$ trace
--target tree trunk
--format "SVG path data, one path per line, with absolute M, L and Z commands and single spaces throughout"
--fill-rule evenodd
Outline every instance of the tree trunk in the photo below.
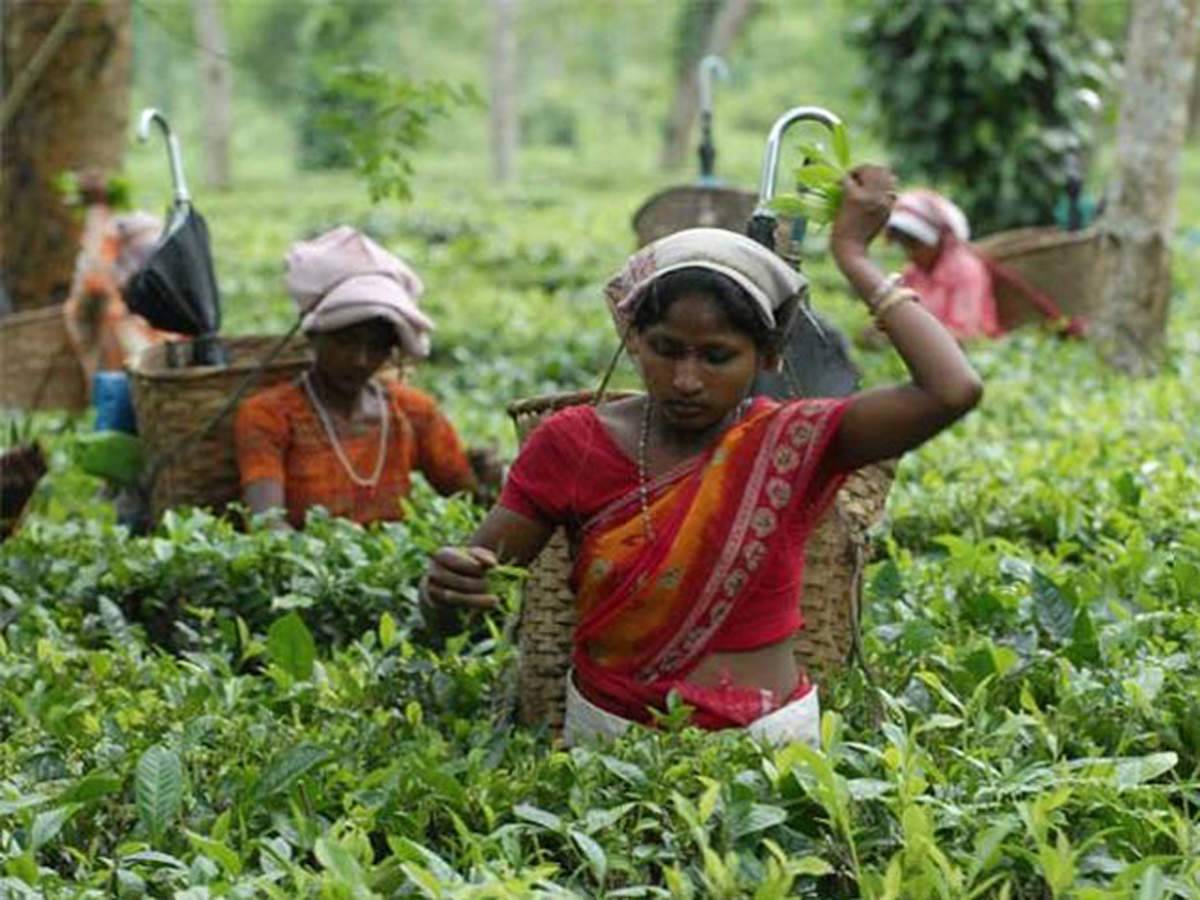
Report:
M 60 302 L 69 291 L 82 223 L 81 214 L 66 205 L 54 181 L 63 172 L 97 171 L 107 177 L 120 172 L 126 150 L 132 55 L 130 0 L 89 1 L 76 5 L 61 44 L 37 74 L 0 134 L 0 277 L 17 310 Z M 0 5 L 0 78 L 7 89 L 25 72 L 56 23 L 73 6 L 71 0 L 5 0 Z
M 660 166 L 665 170 L 677 169 L 686 159 L 693 124 L 697 116 L 699 104 L 699 85 L 697 69 L 700 60 L 708 54 L 725 55 L 741 32 L 754 9 L 756 0 L 725 0 L 713 21 L 706 40 L 700 47 L 700 52 L 685 62 L 679 73 L 660 158 Z
M 517 153 L 519 140 L 519 125 L 517 103 L 517 42 L 515 25 L 517 0 L 491 0 L 493 14 L 489 71 L 490 106 L 489 113 L 493 174 L 497 183 L 503 184 L 511 182 L 516 174 Z
M 232 123 L 232 69 L 228 56 L 228 42 L 220 0 L 193 0 L 194 21 L 199 47 L 198 52 L 203 100 L 203 128 L 205 185 L 218 190 L 228 189 L 231 185 L 230 138 Z
M 1132 374 L 1149 374 L 1157 369 L 1163 354 L 1170 287 L 1170 241 L 1174 223 L 1181 158 L 1200 22 L 1200 0 L 1135 0 L 1132 7 L 1118 134 L 1117 170 L 1100 229 L 1104 248 L 1105 276 L 1094 331 L 1102 354 L 1114 367 Z

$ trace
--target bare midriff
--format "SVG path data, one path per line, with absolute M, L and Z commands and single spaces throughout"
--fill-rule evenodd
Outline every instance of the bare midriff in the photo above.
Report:
M 796 688 L 800 675 L 793 653 L 794 639 L 790 636 L 778 642 L 748 651 L 729 652 L 715 652 L 708 655 L 687 675 L 687 681 L 700 686 L 709 687 L 732 686 L 757 690 L 771 690 L 780 703 L 789 697 Z

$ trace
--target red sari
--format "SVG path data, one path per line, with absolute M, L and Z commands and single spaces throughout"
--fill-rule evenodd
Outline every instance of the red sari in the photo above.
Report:
M 729 428 L 709 450 L 648 484 L 651 533 L 647 536 L 636 477 L 599 509 L 589 509 L 571 472 L 559 472 L 553 488 L 576 496 L 576 501 L 544 518 L 571 526 L 577 548 L 572 579 L 579 614 L 573 659 L 578 687 L 593 703 L 626 719 L 647 723 L 653 710 L 665 710 L 668 693 L 675 691 L 694 708 L 693 723 L 708 729 L 743 726 L 793 697 L 765 701 L 762 692 L 730 685 L 713 688 L 690 684 L 686 676 L 709 654 L 724 648 L 723 639 L 742 616 L 760 616 L 762 600 L 789 607 L 775 612 L 798 624 L 799 585 L 803 570 L 803 543 L 838 490 L 846 473 L 832 471 L 826 455 L 847 401 L 804 400 L 783 404 L 760 398 L 743 419 Z M 523 514 L 536 510 L 536 443 L 532 460 L 518 457 L 501 503 Z M 583 461 L 578 466 L 582 479 L 604 471 Z M 580 447 L 574 458 L 581 461 L 591 448 Z M 776 642 L 777 636 L 765 634 L 761 645 Z

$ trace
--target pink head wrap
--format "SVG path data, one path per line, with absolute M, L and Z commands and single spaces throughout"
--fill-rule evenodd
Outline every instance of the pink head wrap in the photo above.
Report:
M 947 233 L 963 243 L 970 238 L 969 222 L 961 209 L 951 201 L 936 192 L 926 189 L 914 189 L 903 193 L 898 197 L 890 215 L 887 226 L 910 236 L 929 246 L 937 246 Z
M 376 318 L 386 319 L 394 326 L 402 350 L 410 356 L 423 357 L 428 356 L 433 322 L 419 310 L 417 302 L 424 289 L 421 280 L 406 264 L 362 233 L 348 226 L 339 226 L 310 241 L 300 241 L 292 245 L 286 257 L 286 285 L 302 316 L 301 327 L 306 334 L 333 331 Z

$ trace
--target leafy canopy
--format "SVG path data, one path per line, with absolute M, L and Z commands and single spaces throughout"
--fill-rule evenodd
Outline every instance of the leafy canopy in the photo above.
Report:
M 851 28 L 851 40 L 861 48 L 867 87 L 876 100 L 882 133 L 893 150 L 895 167 L 903 179 L 928 178 L 949 188 L 979 233 L 1052 222 L 1055 203 L 1064 193 L 1070 157 L 1084 155 L 1092 140 L 1088 111 L 1077 94 L 1081 88 L 1099 86 L 1105 79 L 1108 44 L 1073 29 L 1066 6 L 1058 0 L 993 0 L 987 3 L 934 0 L 863 0 L 864 13 Z

